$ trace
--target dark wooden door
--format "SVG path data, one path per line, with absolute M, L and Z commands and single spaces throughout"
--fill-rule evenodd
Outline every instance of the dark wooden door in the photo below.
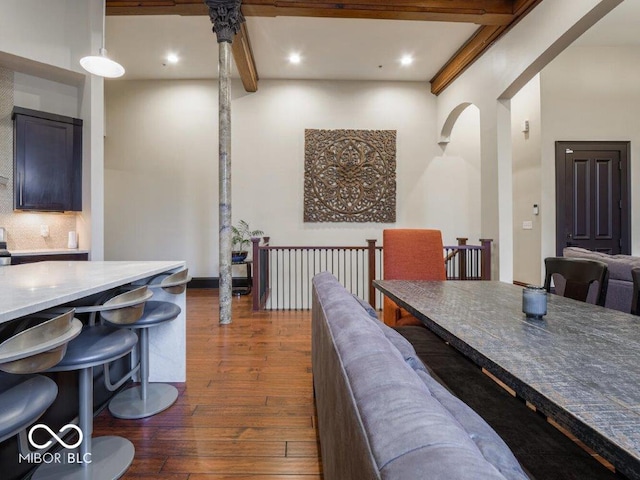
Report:
M 556 204 L 557 220 L 556 224 L 557 238 L 556 244 L 557 254 L 561 255 L 564 247 L 574 246 L 610 254 L 630 253 L 629 142 L 556 142 Z

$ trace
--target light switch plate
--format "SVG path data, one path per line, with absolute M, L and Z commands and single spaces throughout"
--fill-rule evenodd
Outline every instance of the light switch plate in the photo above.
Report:
M 525 230 L 531 230 L 533 229 L 533 225 L 532 221 L 523 221 L 522 224 L 522 228 Z

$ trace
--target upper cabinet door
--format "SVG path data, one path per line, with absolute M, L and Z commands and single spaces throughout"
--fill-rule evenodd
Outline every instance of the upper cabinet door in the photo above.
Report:
M 19 210 L 62 211 L 81 211 L 82 161 L 82 120 L 15 107 L 13 116 L 14 122 L 14 209 Z

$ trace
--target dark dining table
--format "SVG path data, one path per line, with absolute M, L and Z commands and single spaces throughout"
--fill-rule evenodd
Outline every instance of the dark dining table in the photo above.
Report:
M 547 416 L 551 418 L 615 466 L 617 471 L 632 479 L 640 479 L 640 317 L 554 295 L 548 294 L 547 313 L 542 319 L 528 319 L 522 311 L 522 287 L 495 281 L 428 281 L 374 280 L 375 287 L 420 320 L 423 324 L 481 367 L 488 371 Z

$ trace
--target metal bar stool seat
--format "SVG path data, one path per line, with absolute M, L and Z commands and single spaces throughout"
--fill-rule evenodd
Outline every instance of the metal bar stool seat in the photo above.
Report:
M 21 318 L 7 325 L 3 325 L 2 336 L 4 340 L 0 345 L 0 371 L 5 372 L 0 374 L 0 443 L 23 431 L 38 420 L 52 404 L 57 397 L 58 387 L 53 380 L 42 375 L 24 375 L 44 371 L 59 362 L 65 353 L 68 342 L 80 334 L 83 324 L 73 316 L 75 311 L 69 309 L 60 315 L 46 313 L 42 313 Z
M 140 370 L 140 384 L 119 392 L 109 403 L 109 410 L 114 417 L 125 419 L 138 419 L 154 415 L 170 407 L 176 400 L 178 396 L 178 390 L 172 385 L 161 383 L 149 383 L 149 328 L 177 318 L 181 312 L 180 307 L 174 303 L 163 301 L 148 301 L 145 305 L 144 312 L 141 318 L 135 322 L 125 325 L 113 323 L 107 319 L 106 323 L 113 326 L 138 330 L 139 334 L 140 356 L 139 364 Z
M 76 463 L 54 463 L 42 464 L 35 472 L 32 479 L 45 479 L 54 478 L 94 480 L 115 479 L 123 475 L 133 461 L 135 450 L 133 444 L 127 439 L 115 436 L 108 436 L 92 438 L 93 424 L 93 367 L 115 361 L 132 351 L 137 342 L 137 336 L 130 331 L 111 328 L 103 325 L 84 327 L 80 335 L 69 343 L 65 357 L 56 365 L 48 370 L 53 372 L 79 370 L 79 425 L 83 437 L 77 452 L 77 458 L 83 461 Z
M 161 288 L 165 291 L 171 294 L 180 294 L 184 292 L 186 288 L 186 284 L 192 279 L 188 274 L 188 268 L 184 269 L 174 273 L 162 273 L 150 278 L 147 284 L 148 288 Z
M 49 378 L 42 375 L 14 375 L 0 372 L 0 442 L 7 440 L 38 420 L 55 400 L 58 390 L 56 383 Z
M 95 323 L 95 316 L 99 314 L 101 318 L 111 321 L 112 323 L 125 324 L 135 322 L 142 314 L 145 302 L 154 295 L 146 286 L 142 286 L 129 290 L 125 291 L 113 296 L 112 292 L 108 292 L 109 297 L 104 302 L 90 305 L 74 305 L 77 314 L 91 313 L 91 317 L 90 324 Z

